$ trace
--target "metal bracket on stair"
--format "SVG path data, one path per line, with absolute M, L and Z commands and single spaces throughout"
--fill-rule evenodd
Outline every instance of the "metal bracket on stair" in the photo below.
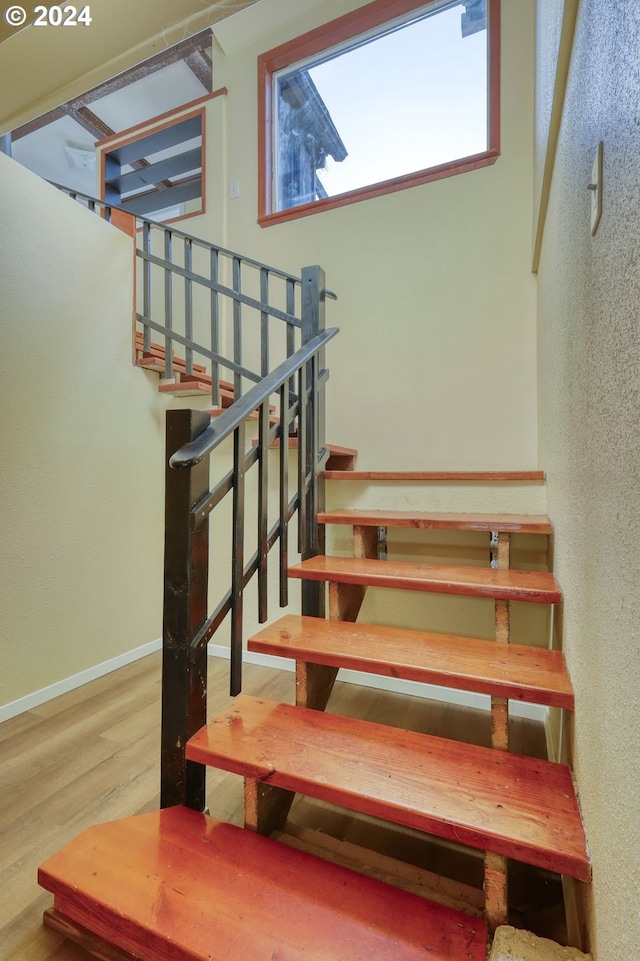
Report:
M 377 529 L 377 560 L 387 560 L 387 526 L 379 526 Z
M 490 540 L 489 544 L 490 550 L 490 567 L 496 569 L 499 567 L 498 558 L 499 531 L 490 531 Z

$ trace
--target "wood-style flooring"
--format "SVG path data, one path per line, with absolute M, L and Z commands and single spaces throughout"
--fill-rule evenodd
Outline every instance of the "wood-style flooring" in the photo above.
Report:
M 0 725 L 0 961 L 89 961 L 90 955 L 42 924 L 42 913 L 51 903 L 51 896 L 36 885 L 37 866 L 89 825 L 156 809 L 159 801 L 160 654 L 154 654 L 19 716 Z M 452 880 L 439 887 L 441 897 L 461 897 L 471 911 L 479 910 L 482 861 L 476 854 L 302 796 L 295 800 L 283 840 L 426 894 L 436 873 Z M 490 719 L 485 713 L 338 682 L 328 707 L 331 711 L 481 744 L 490 743 Z M 559 879 L 530 869 L 514 868 L 511 879 L 512 920 L 540 934 L 563 941 L 563 918 Z M 207 802 L 212 816 L 242 825 L 242 780 L 234 775 L 210 770 L 207 782 Z M 294 675 L 286 672 L 246 664 L 244 692 L 290 703 L 294 697 Z M 544 735 L 540 724 L 516 719 L 512 721 L 513 750 L 544 757 Z M 228 701 L 227 661 L 210 658 L 210 713 L 220 710 Z

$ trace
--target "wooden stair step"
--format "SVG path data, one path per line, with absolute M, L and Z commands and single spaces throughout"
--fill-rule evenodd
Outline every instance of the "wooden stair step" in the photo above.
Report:
M 158 391 L 161 393 L 169 393 L 181 396 L 193 396 L 205 394 L 211 396 L 211 386 L 198 380 L 192 381 L 185 381 L 174 383 L 167 383 L 158 385 Z
M 545 477 L 544 471 L 536 470 L 513 471 L 350 471 L 334 470 L 326 473 L 327 479 L 338 480 L 363 481 L 375 480 L 382 481 L 463 482 L 539 482 L 544 481 Z
M 184 807 L 175 807 L 89 828 L 39 868 L 39 883 L 54 894 L 54 910 L 45 914 L 45 922 L 90 947 L 113 946 L 132 957 L 153 961 L 203 961 L 223 958 L 227 961 L 406 961 L 485 961 L 486 927 L 483 922 L 284 845 Z
M 144 354 L 137 358 L 137 365 L 163 374 L 165 371 L 165 353 L 163 350 L 161 354 Z M 172 362 L 174 370 L 179 373 L 184 373 L 186 370 L 186 362 L 184 358 L 174 356 Z M 206 375 L 206 367 L 194 364 L 193 369 L 195 374 Z
M 409 680 L 573 710 L 575 699 L 562 652 L 473 638 L 294 615 L 286 615 L 249 639 L 248 650 L 255 652 Z
M 591 876 L 583 829 L 570 771 L 566 766 L 314 710 L 241 695 L 187 742 L 187 757 L 192 761 L 214 766 L 281 789 L 301 793 L 444 838 L 586 881 Z
M 385 560 L 318 555 L 289 568 L 289 576 L 293 578 L 377 587 L 395 588 L 429 592 L 553 604 L 562 601 L 562 595 L 554 575 L 548 572 L 454 566 Z
M 328 452 L 328 458 L 327 463 L 330 464 L 343 459 L 349 459 L 354 460 L 357 455 L 357 451 L 352 449 L 346 448 L 330 443 L 325 443 L 324 446 Z M 299 439 L 296 433 L 288 436 L 288 447 L 292 450 L 297 450 L 299 443 Z M 276 438 L 270 445 L 270 449 L 280 449 L 280 439 Z M 253 446 L 257 445 L 258 441 L 254 439 Z
M 544 515 L 464 513 L 365 510 L 340 509 L 318 513 L 319 522 L 325 524 L 334 524 L 399 528 L 434 529 L 550 534 L 551 526 L 549 519 Z
M 135 336 L 135 349 L 140 355 L 138 362 L 140 366 L 147 366 L 152 367 L 153 362 L 162 361 L 160 369 L 164 371 L 166 355 L 166 350 L 164 345 L 152 342 L 149 346 L 149 351 L 144 351 L 144 340 L 142 331 L 136 331 Z M 173 360 L 174 366 L 186 368 L 186 362 L 184 358 L 174 355 Z M 193 368 L 196 373 L 203 373 L 206 369 L 203 365 L 197 364 L 193 364 Z

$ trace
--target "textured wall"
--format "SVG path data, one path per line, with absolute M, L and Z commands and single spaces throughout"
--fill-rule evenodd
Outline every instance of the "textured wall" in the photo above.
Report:
M 2 445 L 0 464 L 0 524 L 3 554 L 0 606 L 2 621 L 2 670 L 0 676 L 0 705 L 8 703 L 119 656 L 159 637 L 161 629 L 163 506 L 163 429 L 153 375 L 133 367 L 131 360 L 132 241 L 6 157 L 1 155 L 0 230 Z
M 593 886 L 585 891 L 590 949 L 598 961 L 617 961 L 640 958 L 640 868 L 639 651 L 640 486 L 639 336 L 640 312 L 640 156 L 638 48 L 640 8 L 635 0 L 606 3 L 582 0 L 539 274 L 539 414 L 540 464 L 547 470 L 549 512 L 556 529 L 555 567 L 565 594 L 563 633 L 565 651 L 577 695 L 573 749 L 577 781 L 593 863 Z M 588 182 L 598 141 L 604 140 L 604 214 L 596 237 L 590 235 Z

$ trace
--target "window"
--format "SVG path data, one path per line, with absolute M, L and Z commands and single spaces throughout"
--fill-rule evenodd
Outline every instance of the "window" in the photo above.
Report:
M 499 0 L 395 0 L 378 0 L 259 57 L 260 189 L 260 224 L 267 225 L 494 163 L 499 153 Z
M 136 215 L 165 222 L 204 212 L 203 180 L 204 158 L 204 110 L 151 127 L 143 123 L 144 132 L 112 136 L 97 145 L 102 158 L 103 199 L 121 207 Z

